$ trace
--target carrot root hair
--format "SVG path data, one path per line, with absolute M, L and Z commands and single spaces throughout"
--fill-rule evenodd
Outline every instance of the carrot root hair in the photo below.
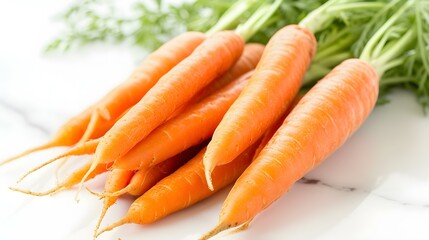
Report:
M 104 219 L 105 216 L 109 207 L 108 201 L 106 198 L 104 202 L 103 201 L 103 206 L 99 217 L 96 224 L 93 235 L 93 238 L 96 239 L 98 235 L 99 234 L 97 234 L 103 219 Z M 101 231 L 100 235 L 102 233 Z
M 85 185 L 85 189 L 91 194 L 95 196 L 100 198 L 101 199 L 105 197 L 103 193 L 100 193 L 93 190 L 86 186 Z
M 21 182 L 27 177 L 31 174 L 44 167 L 67 156 L 67 154 L 62 154 L 49 160 L 33 168 L 20 177 L 17 181 L 17 183 L 19 183 Z
M 57 193 L 61 191 L 69 189 L 69 188 L 62 185 L 59 185 L 55 187 L 46 191 L 42 192 L 37 192 L 29 190 L 22 189 L 13 187 L 9 187 L 10 190 L 23 193 L 26 194 L 34 196 L 43 196 L 52 195 Z
M 248 229 L 249 226 L 252 220 L 252 219 L 240 225 L 232 225 L 228 224 L 220 223 L 215 227 L 211 230 L 199 238 L 199 240 L 207 240 L 221 232 L 226 231 L 224 230 L 233 229 L 228 233 L 235 233 L 243 231 L 247 229 Z
M 34 152 L 44 150 L 53 147 L 55 147 L 60 146 L 55 142 L 53 141 L 33 148 L 25 151 L 19 154 L 8 158 L 0 162 L 0 166 L 4 165 L 22 157 L 30 154 Z
M 80 155 L 87 154 L 93 152 L 93 150 L 97 145 L 99 140 L 97 139 L 96 139 L 77 145 L 66 152 L 55 157 L 41 164 L 30 170 L 21 177 L 17 182 L 18 183 L 19 183 L 23 180 L 29 175 L 42 168 L 45 166 L 50 164 L 60 159 L 71 156 L 76 155 Z M 56 172 L 56 176 L 58 176 L 58 172 L 61 167 L 66 163 L 62 162 L 58 167 Z
M 99 236 L 100 235 L 105 232 L 110 231 L 119 226 L 126 224 L 130 222 L 128 218 L 126 217 L 125 217 L 120 220 L 104 228 L 100 231 L 97 233 L 95 233 L 95 238 Z
M 128 190 L 129 192 L 131 186 L 129 184 L 127 187 L 123 188 L 120 190 L 113 192 L 104 192 L 99 195 L 102 197 L 117 197 L 124 194 L 128 193 Z

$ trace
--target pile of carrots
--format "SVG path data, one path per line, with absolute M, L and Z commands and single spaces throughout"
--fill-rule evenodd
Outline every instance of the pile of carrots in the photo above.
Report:
M 27 172 L 21 180 L 33 172 L 51 163 L 69 156 L 93 154 L 91 159 L 54 188 L 41 193 L 17 188 L 10 189 L 38 196 L 48 195 L 77 186 L 79 193 L 87 181 L 103 173 L 108 174 L 103 193 L 93 193 L 102 197 L 104 206 L 93 237 L 126 223 L 149 224 L 206 198 L 230 184 L 234 184 L 223 205 L 218 224 L 200 239 L 207 239 L 225 230 L 236 227 L 243 229 L 260 213 L 289 190 L 291 186 L 335 151 L 357 130 L 374 108 L 378 97 L 380 77 L 389 70 L 385 62 L 396 59 L 410 49 L 406 47 L 414 42 L 413 36 L 387 43 L 385 30 L 373 34 L 359 58 L 342 59 L 332 70 L 307 92 L 299 94 L 305 76 L 317 52 L 317 34 L 332 22 L 334 17 L 326 15 L 326 11 L 352 3 L 365 9 L 372 5 L 377 10 L 391 5 L 383 3 L 376 6 L 373 1 L 364 2 L 331 0 L 311 13 L 299 23 L 281 27 L 271 38 L 267 45 L 246 42 L 278 7 L 281 1 L 277 0 L 273 3 L 261 6 L 245 23 L 233 30 L 219 30 L 213 33 L 186 32 L 169 41 L 148 56 L 135 70 L 128 79 L 94 104 L 62 126 L 50 142 L 3 161 L 1 165 L 35 151 L 60 146 L 70 146 L 68 151 Z M 137 197 L 126 214 L 117 222 L 99 230 L 103 218 L 108 208 L 124 193 Z M 381 29 L 390 27 L 395 20 L 393 16 Z M 395 1 L 405 8 L 412 4 Z M 379 49 L 382 42 L 387 49 Z M 396 52 L 388 51 L 396 46 Z

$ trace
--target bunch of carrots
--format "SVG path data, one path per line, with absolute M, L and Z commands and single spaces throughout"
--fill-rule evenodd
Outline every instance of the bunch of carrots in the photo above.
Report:
M 206 239 L 231 228 L 245 229 L 252 219 L 288 191 L 294 183 L 319 164 L 343 144 L 363 123 L 376 104 L 382 79 L 393 79 L 411 84 L 416 81 L 424 92 L 428 87 L 429 63 L 428 59 L 429 39 L 428 23 L 429 3 L 420 0 L 370 1 L 348 0 L 330 0 L 308 14 L 298 23 L 283 26 L 275 32 L 266 45 L 245 42 L 267 23 L 281 4 L 281 0 L 262 4 L 255 1 L 241 0 L 232 6 L 213 29 L 206 33 L 186 32 L 172 39 L 148 56 L 135 70 L 127 80 L 80 114 L 74 117 L 61 128 L 50 142 L 3 161 L 1 165 L 35 151 L 60 146 L 70 146 L 66 152 L 29 171 L 20 180 L 51 163 L 70 156 L 92 154 L 92 158 L 55 187 L 44 192 L 37 192 L 16 188 L 10 189 L 38 196 L 48 195 L 77 186 L 79 194 L 87 181 L 103 173 L 108 174 L 103 193 L 93 193 L 103 198 L 103 210 L 94 231 L 94 237 L 126 223 L 149 224 L 206 198 L 228 185 L 233 184 L 220 213 L 218 225 L 200 239 Z M 127 212 L 119 221 L 99 230 L 106 211 L 125 193 L 137 197 Z M 245 11 L 258 5 L 248 20 L 231 30 Z M 317 83 L 304 92 L 302 86 L 318 77 Z M 325 45 L 341 36 L 337 45 Z M 409 71 L 402 69 L 408 63 Z M 424 71 L 415 70 L 422 65 Z

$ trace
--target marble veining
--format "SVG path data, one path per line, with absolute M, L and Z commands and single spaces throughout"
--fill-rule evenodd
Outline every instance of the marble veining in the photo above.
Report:
M 36 129 L 42 133 L 47 136 L 51 134 L 51 130 L 44 126 L 45 125 L 40 124 L 37 122 L 32 120 L 28 113 L 28 111 L 5 100 L 0 98 L 0 106 L 12 112 L 20 117 L 24 122 L 26 126 L 32 128 Z
M 331 184 L 330 184 L 318 179 L 303 177 L 297 182 L 299 183 L 309 185 L 317 185 L 326 187 L 337 191 L 346 192 L 357 192 L 370 194 L 383 199 L 389 201 L 405 206 L 419 207 L 424 208 L 429 208 L 429 203 L 422 204 L 418 204 L 404 201 L 396 199 L 376 193 L 372 190 L 368 190 L 355 187 L 350 187 Z

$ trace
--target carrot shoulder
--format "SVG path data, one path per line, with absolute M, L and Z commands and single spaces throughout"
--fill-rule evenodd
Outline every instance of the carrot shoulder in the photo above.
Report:
M 370 64 L 358 59 L 353 59 L 345 61 L 335 68 L 306 94 L 288 116 L 279 129 L 253 162 L 239 178 L 225 201 L 221 212 L 218 226 L 202 238 L 205 239 L 231 227 L 242 225 L 249 222 L 259 213 L 270 205 L 291 187 L 297 181 L 342 145 L 348 138 L 364 121 L 370 113 L 375 105 L 378 93 L 378 77 L 376 72 Z
M 287 109 L 300 88 L 302 79 L 311 61 L 316 49 L 316 40 L 312 33 L 305 29 L 296 25 L 289 25 L 277 31 L 267 44 L 262 57 L 256 68 L 255 72 L 243 92 L 227 112 L 214 133 L 211 141 L 208 146 L 204 159 L 207 180 L 210 187 L 210 173 L 216 166 L 228 163 L 259 138 Z

